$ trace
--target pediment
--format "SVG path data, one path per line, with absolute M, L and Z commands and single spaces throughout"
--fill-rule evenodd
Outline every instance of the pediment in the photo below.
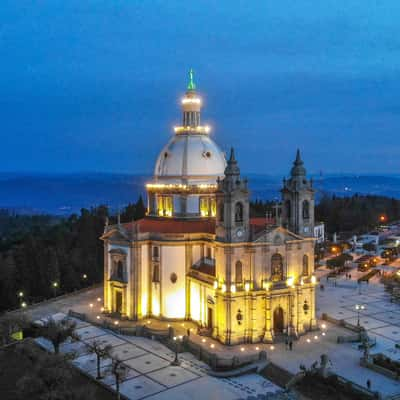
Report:
M 276 246 L 282 245 L 288 242 L 303 240 L 303 238 L 293 233 L 282 227 L 276 227 L 266 231 L 255 241 L 258 242 L 266 242 Z
M 129 239 L 126 233 L 121 230 L 117 228 L 116 228 L 104 233 L 101 237 L 102 240 L 117 241 L 125 241 L 129 240 Z

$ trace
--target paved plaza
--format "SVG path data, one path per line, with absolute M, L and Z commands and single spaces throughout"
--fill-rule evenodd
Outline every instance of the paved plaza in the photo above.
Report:
M 175 354 L 159 342 L 145 338 L 119 335 L 84 322 L 76 320 L 78 324 L 76 332 L 81 340 L 64 343 L 61 347 L 61 353 L 75 353 L 73 364 L 86 373 L 96 378 L 97 371 L 96 355 L 88 352 L 87 345 L 95 341 L 103 346 L 112 346 L 111 354 L 123 361 L 127 371 L 123 381 L 120 386 L 121 393 L 129 399 L 136 400 L 145 398 L 155 400 L 175 398 L 179 400 L 194 399 L 245 399 L 250 396 L 255 396 L 278 390 L 277 386 L 257 374 L 250 374 L 240 377 L 221 379 L 215 378 L 207 374 L 209 367 L 189 353 L 182 353 L 179 357 L 181 366 L 171 366 Z M 111 372 L 112 364 L 111 357 L 101 360 L 101 373 L 103 377 L 101 381 L 105 384 L 115 388 L 114 377 Z M 52 346 L 47 340 L 40 338 L 36 341 L 47 350 L 52 351 Z M 51 316 L 56 320 L 66 316 L 62 313 L 58 313 Z
M 210 387 L 210 393 L 226 393 L 227 398 L 244 398 L 252 393 L 251 389 L 259 393 L 264 385 L 273 385 L 256 375 L 245 376 L 234 380 L 222 380 L 209 377 L 204 372 L 208 367 L 187 353 L 183 354 L 184 364 L 175 373 L 169 363 L 173 358 L 173 353 L 157 342 L 137 337 L 124 337 L 107 332 L 102 329 L 79 322 L 78 329 L 84 341 L 102 338 L 104 344 L 110 343 L 116 353 L 123 358 L 132 369 L 130 377 L 122 387 L 122 392 L 131 397 L 132 383 L 137 382 L 146 397 L 154 391 L 153 398 L 166 398 L 170 394 L 176 396 L 178 392 L 185 398 L 185 393 L 190 393 L 191 398 L 196 395 L 195 385 L 206 380 Z M 373 389 L 378 390 L 385 395 L 400 393 L 400 383 L 360 366 L 359 361 L 362 354 L 357 345 L 349 343 L 337 344 L 337 337 L 355 334 L 353 332 L 338 326 L 319 320 L 320 327 L 325 323 L 326 329 L 305 335 L 295 342 L 293 351 L 289 352 L 282 343 L 272 345 L 262 344 L 248 344 L 240 346 L 224 346 L 214 340 L 191 333 L 191 339 L 206 347 L 211 348 L 221 357 L 265 350 L 272 361 L 293 373 L 299 372 L 300 363 L 309 366 L 319 359 L 321 354 L 326 353 L 332 362 L 332 369 L 337 373 L 365 387 L 367 378 L 371 380 Z M 320 319 L 323 312 L 334 318 L 341 319 L 356 325 L 358 317 L 355 305 L 359 304 L 365 307 L 360 313 L 360 323 L 377 342 L 376 346 L 371 349 L 371 354 L 380 352 L 386 354 L 392 358 L 400 360 L 400 350 L 395 348 L 395 344 L 400 342 L 400 304 L 390 303 L 390 298 L 385 292 L 377 277 L 371 280 L 369 285 L 363 284 L 360 289 L 356 280 L 359 274 L 356 270 L 352 272 L 352 280 L 338 278 L 335 284 L 326 282 L 323 276 L 326 271 L 322 270 L 317 272 L 324 286 L 324 291 L 317 285 L 317 315 Z M 26 310 L 34 317 L 41 318 L 58 312 L 67 313 L 69 309 L 89 314 L 94 320 L 100 311 L 101 287 Z M 168 323 L 164 321 L 149 320 L 144 322 L 155 328 L 165 328 L 169 325 L 174 326 L 180 334 L 186 334 L 187 329 L 195 325 L 189 323 Z M 77 359 L 77 364 L 94 365 L 86 354 L 86 358 Z M 169 372 L 175 376 L 169 376 L 168 384 L 165 379 Z M 184 383 L 180 382 L 178 375 L 182 375 Z M 111 382 L 111 377 L 106 376 L 106 382 Z M 152 365 L 159 367 L 153 371 Z M 132 324 L 130 321 L 120 324 Z M 83 345 L 72 344 L 79 347 Z

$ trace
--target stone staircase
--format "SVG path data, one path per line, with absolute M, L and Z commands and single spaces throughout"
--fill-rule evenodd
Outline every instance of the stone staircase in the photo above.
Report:
M 270 362 L 264 369 L 260 371 L 260 375 L 264 376 L 266 378 L 277 385 L 283 388 L 286 388 L 286 386 L 292 379 L 294 375 L 286 370 L 280 367 L 275 364 Z

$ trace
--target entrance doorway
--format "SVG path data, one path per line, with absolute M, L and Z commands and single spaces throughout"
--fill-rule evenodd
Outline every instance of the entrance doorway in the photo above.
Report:
M 213 327 L 213 309 L 209 307 L 208 306 L 207 321 L 207 327 L 210 329 L 214 328 Z
M 278 307 L 274 310 L 273 317 L 273 321 L 274 333 L 277 334 L 282 334 L 284 330 L 284 313 L 282 307 Z
M 122 314 L 122 292 L 118 291 L 116 291 L 115 296 L 115 312 L 121 314 Z

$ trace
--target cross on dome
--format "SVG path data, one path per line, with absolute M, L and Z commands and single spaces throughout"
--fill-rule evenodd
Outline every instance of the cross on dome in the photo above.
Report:
M 195 90 L 196 88 L 196 84 L 194 82 L 194 72 L 192 68 L 190 68 L 189 73 L 189 82 L 187 86 L 187 89 L 190 90 Z

